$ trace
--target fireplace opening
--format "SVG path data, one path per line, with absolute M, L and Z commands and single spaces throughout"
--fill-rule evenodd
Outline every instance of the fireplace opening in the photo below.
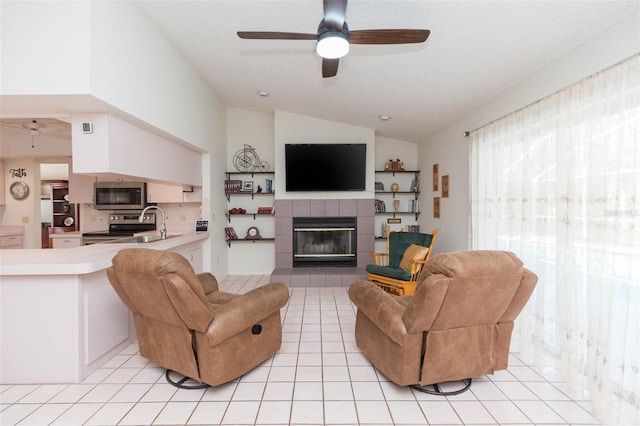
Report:
M 293 267 L 325 267 L 332 266 L 353 267 L 357 266 L 357 238 L 356 225 L 357 221 L 355 217 L 293 217 Z

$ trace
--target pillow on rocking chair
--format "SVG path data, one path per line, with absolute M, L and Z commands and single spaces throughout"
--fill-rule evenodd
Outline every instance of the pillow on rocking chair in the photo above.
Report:
M 429 247 L 420 246 L 415 244 L 411 244 L 405 251 L 401 260 L 399 267 L 407 271 L 411 272 L 411 260 L 424 260 L 429 252 Z

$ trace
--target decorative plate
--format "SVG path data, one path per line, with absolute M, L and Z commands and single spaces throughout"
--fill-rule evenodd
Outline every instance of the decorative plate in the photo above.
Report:
M 14 199 L 20 200 L 24 199 L 28 197 L 30 191 L 28 186 L 25 182 L 19 181 L 15 181 L 17 182 L 12 183 L 10 187 L 10 191 L 11 195 Z
M 64 221 L 64 225 L 67 226 L 72 226 L 74 222 L 74 219 L 71 217 L 67 217 Z

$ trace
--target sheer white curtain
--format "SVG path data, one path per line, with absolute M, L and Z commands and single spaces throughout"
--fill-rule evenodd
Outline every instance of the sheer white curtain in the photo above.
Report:
M 471 133 L 471 244 L 474 249 L 497 249 L 514 251 L 540 278 L 531 300 L 517 321 L 518 332 L 514 336 L 514 344 L 527 361 L 540 366 L 556 361 L 565 379 L 575 387 L 583 386 L 588 389 L 597 414 L 604 423 L 640 424 L 640 54 Z

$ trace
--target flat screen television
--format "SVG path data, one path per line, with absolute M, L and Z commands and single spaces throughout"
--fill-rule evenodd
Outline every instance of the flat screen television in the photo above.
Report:
M 286 191 L 364 191 L 366 178 L 366 143 L 329 143 L 327 144 L 285 144 L 285 181 Z

